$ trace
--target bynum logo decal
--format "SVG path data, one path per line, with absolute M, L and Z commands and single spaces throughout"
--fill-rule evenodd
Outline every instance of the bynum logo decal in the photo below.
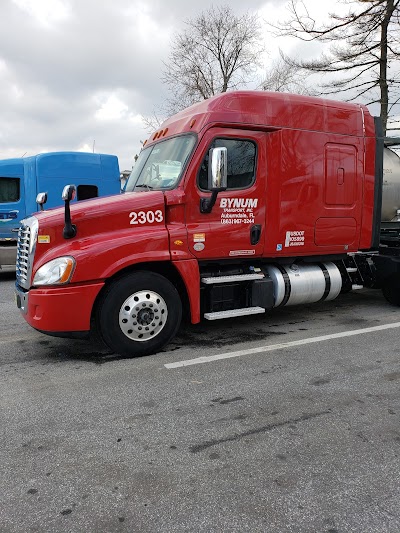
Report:
M 258 199 L 248 198 L 221 198 L 220 201 L 220 208 L 256 208 L 258 203 Z

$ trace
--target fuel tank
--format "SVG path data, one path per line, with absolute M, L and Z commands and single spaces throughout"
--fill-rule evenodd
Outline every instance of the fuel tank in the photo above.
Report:
M 400 221 L 400 211 L 398 216 L 397 211 L 400 210 L 400 158 L 398 154 L 389 148 L 384 148 L 383 169 L 383 181 L 382 204 L 382 213 L 381 218 L 382 222 Z
M 342 287 L 342 278 L 338 268 L 332 261 L 316 264 L 269 265 L 267 267 L 268 276 L 273 280 L 274 294 L 274 307 L 288 305 L 305 304 L 325 300 L 332 300 L 338 296 Z

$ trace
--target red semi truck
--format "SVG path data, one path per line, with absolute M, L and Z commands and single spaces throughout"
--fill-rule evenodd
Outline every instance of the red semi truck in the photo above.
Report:
M 74 193 L 73 184 L 63 189 L 65 207 L 42 212 L 24 220 L 19 230 L 16 293 L 18 306 L 27 322 L 42 333 L 61 336 L 88 336 L 95 328 L 113 351 L 126 355 L 144 355 L 158 351 L 175 336 L 183 313 L 193 322 L 269 312 L 276 307 L 335 299 L 342 292 L 363 286 L 381 288 L 389 301 L 400 306 L 400 270 L 398 205 L 386 214 L 386 223 L 381 225 L 382 195 L 386 183 L 389 201 L 397 202 L 389 180 L 400 172 L 399 156 L 386 148 L 379 119 L 373 119 L 366 106 L 288 94 L 261 92 L 228 92 L 190 107 L 167 120 L 143 147 L 126 185 L 125 194 L 69 205 Z M 388 162 L 384 179 L 384 153 Z

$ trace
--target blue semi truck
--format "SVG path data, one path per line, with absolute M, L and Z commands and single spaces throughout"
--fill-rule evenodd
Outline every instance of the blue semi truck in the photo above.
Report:
M 75 202 L 99 196 L 118 194 L 121 188 L 119 164 L 117 156 L 112 155 L 76 152 L 51 152 L 28 157 L 0 160 L 0 270 L 6 267 L 15 267 L 17 238 L 20 220 L 39 210 L 36 200 L 37 194 L 43 192 L 47 193 L 46 209 L 62 205 L 61 193 L 65 185 L 74 183 L 77 191 Z

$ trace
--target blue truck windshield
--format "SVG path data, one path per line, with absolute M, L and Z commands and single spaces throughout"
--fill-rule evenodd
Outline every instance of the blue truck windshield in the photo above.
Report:
M 193 135 L 183 135 L 178 137 L 167 139 L 142 150 L 134 166 L 125 188 L 126 192 L 136 191 L 149 189 L 153 190 L 172 189 L 177 185 L 181 176 L 186 163 L 192 151 L 197 138 Z

